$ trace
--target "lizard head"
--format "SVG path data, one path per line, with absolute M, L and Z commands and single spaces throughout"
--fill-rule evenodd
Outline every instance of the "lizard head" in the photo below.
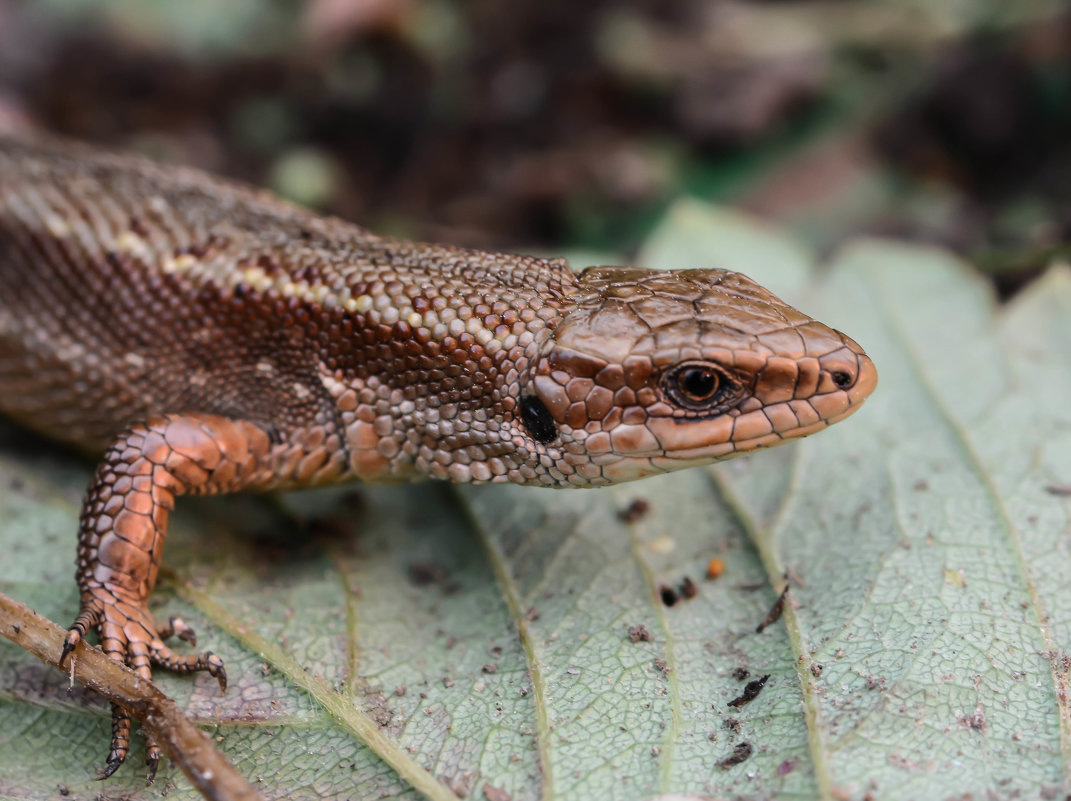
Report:
M 852 414 L 877 385 L 877 370 L 862 348 L 850 338 L 800 313 L 745 276 L 722 270 L 655 271 L 598 266 L 582 272 L 570 307 L 543 346 L 527 391 L 520 401 L 520 418 L 532 438 L 559 455 L 557 468 L 565 475 L 562 484 L 593 485 L 620 482 L 723 459 L 814 433 Z

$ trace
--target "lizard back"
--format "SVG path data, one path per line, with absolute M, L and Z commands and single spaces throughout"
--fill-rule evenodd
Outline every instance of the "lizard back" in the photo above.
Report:
M 334 412 L 320 375 L 327 361 L 354 374 L 396 375 L 412 394 L 430 391 L 429 372 L 450 370 L 451 356 L 435 345 L 450 337 L 449 323 L 480 306 L 497 307 L 497 317 L 517 320 L 533 303 L 502 303 L 508 297 L 560 298 L 569 292 L 573 278 L 564 262 L 401 242 L 289 204 L 271 195 L 190 170 L 48 139 L 33 143 L 0 137 L 0 410 L 47 435 L 99 451 L 129 422 L 163 412 L 204 412 L 291 427 L 307 425 Z M 446 330 L 429 329 L 424 343 L 413 337 L 425 311 L 459 307 L 460 315 L 445 314 Z M 356 318 L 375 334 L 368 337 L 352 330 Z M 332 325 L 349 326 L 346 337 L 331 333 Z M 377 305 L 391 312 L 368 315 Z

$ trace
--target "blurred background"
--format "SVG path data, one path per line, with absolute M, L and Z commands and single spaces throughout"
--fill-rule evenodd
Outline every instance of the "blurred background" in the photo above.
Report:
M 233 176 L 386 233 L 480 247 L 530 250 L 583 249 L 629 257 L 672 200 L 688 195 L 746 210 L 785 227 L 825 254 L 852 235 L 875 234 L 940 244 L 968 256 L 1008 295 L 1059 256 L 1071 230 L 1071 3 L 1048 0 L 318 0 L 275 2 L 248 0 L 0 0 L 0 129 L 47 130 Z

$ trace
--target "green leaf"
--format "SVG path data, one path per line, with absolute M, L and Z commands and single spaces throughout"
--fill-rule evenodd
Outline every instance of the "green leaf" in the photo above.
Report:
M 879 242 L 856 242 L 819 271 L 806 251 L 778 233 L 731 212 L 686 202 L 673 209 L 642 253 L 650 265 L 737 267 L 862 342 L 878 364 L 882 385 L 857 415 L 816 437 L 748 458 L 600 491 L 573 492 L 514 487 L 354 487 L 281 496 L 183 500 L 164 557 L 169 568 L 152 602 L 157 615 L 180 613 L 227 662 L 232 685 L 221 698 L 212 678 L 157 675 L 161 687 L 216 736 L 225 754 L 271 798 L 481 798 L 499 788 L 514 799 L 783 798 L 1054 798 L 1068 792 L 1071 722 L 1066 700 L 1071 638 L 1071 368 L 1071 271 L 1057 267 L 1004 308 L 997 307 L 987 285 L 946 253 Z M 0 796 L 96 798 L 109 729 L 107 706 L 5 641 L 0 641 Z M 5 427 L 0 439 L 0 589 L 65 625 L 78 607 L 72 576 L 79 497 L 92 467 Z M 143 788 L 143 742 L 137 737 L 130 761 L 102 789 L 132 799 L 197 797 L 184 777 L 165 763 L 153 790 Z M 740 670 L 770 678 L 754 700 L 737 708 L 726 705 L 744 691 Z M 697 596 L 665 606 L 662 588 L 679 588 L 687 576 L 699 587 Z M 782 618 L 756 633 L 785 583 L 791 586 Z M 706 579 L 707 563 L 716 556 L 725 566 L 720 579 Z M 650 507 L 630 522 L 621 512 L 638 500 Z M 725 762 L 745 742 L 751 755 L 737 765 Z

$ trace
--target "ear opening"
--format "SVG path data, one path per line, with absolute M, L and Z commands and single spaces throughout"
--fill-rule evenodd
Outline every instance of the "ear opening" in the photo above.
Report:
M 554 419 L 549 410 L 540 398 L 534 394 L 522 397 L 520 404 L 521 418 L 528 433 L 539 443 L 548 444 L 557 438 L 558 432 Z

